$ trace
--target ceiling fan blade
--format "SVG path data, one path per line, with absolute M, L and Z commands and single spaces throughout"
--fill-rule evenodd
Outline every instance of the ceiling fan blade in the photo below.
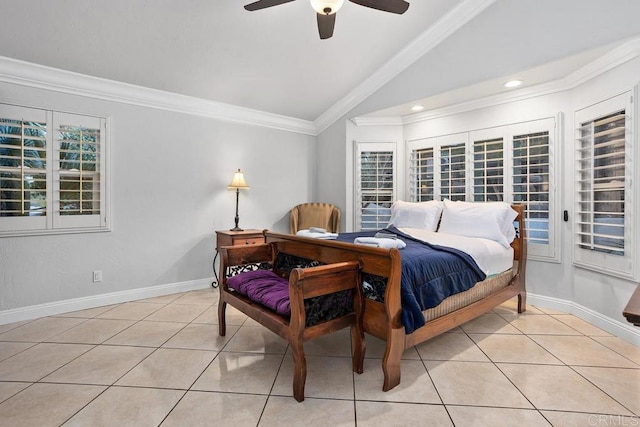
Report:
M 295 0 L 259 0 L 252 3 L 245 5 L 244 8 L 248 11 L 254 11 L 266 8 L 283 4 L 290 2 Z
M 318 13 L 317 16 L 318 29 L 320 37 L 320 39 L 327 39 L 332 37 L 335 25 L 336 14 L 322 14 Z
M 359 5 L 383 11 L 398 14 L 403 14 L 409 7 L 409 3 L 403 0 L 348 0 Z

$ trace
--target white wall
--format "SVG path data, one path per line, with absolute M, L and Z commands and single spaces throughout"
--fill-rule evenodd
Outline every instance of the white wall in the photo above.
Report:
M 345 184 L 346 176 L 344 152 L 345 148 L 346 127 L 344 120 L 338 120 L 318 136 L 316 159 L 317 176 L 315 181 L 317 186 L 317 198 L 312 201 L 331 203 L 341 209 L 341 230 L 345 230 L 346 202 L 346 189 Z
M 202 117 L 70 95 L 5 83 L 0 83 L 0 98 L 2 102 L 111 117 L 110 155 L 111 209 L 112 232 L 103 233 L 77 234 L 0 238 L 0 315 L 41 304 L 54 305 L 69 300 L 86 298 L 85 305 L 101 305 L 88 300 L 101 295 L 186 282 L 202 286 L 211 281 L 216 230 L 233 228 L 235 212 L 235 193 L 226 188 L 235 170 L 241 167 L 251 188 L 240 193 L 240 227 L 288 231 L 288 211 L 292 206 L 315 198 L 316 160 L 316 138 L 296 133 L 214 120 Z M 92 283 L 92 270 L 103 270 L 103 283 Z

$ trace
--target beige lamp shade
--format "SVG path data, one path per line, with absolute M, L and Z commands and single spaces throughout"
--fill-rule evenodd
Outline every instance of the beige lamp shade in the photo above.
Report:
M 239 168 L 234 174 L 231 182 L 228 186 L 229 189 L 248 189 L 250 188 L 246 182 L 245 181 L 243 173 Z

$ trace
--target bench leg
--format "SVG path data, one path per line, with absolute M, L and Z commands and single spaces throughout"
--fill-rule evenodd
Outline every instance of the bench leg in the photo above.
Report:
M 219 332 L 220 337 L 221 336 L 225 336 L 226 334 L 226 307 L 227 303 L 224 301 L 220 301 L 218 307 Z
M 295 342 L 291 341 L 291 348 L 293 355 L 294 363 L 293 390 L 294 398 L 299 402 L 304 401 L 304 391 L 307 371 L 304 350 L 301 340 Z

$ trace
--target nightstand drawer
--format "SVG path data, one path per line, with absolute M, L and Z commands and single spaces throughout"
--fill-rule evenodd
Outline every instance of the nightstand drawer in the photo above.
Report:
M 249 229 L 238 231 L 224 230 L 220 230 L 216 231 L 216 241 L 217 239 L 216 248 L 218 250 L 224 246 L 239 246 L 260 244 L 264 243 L 264 236 L 262 230 L 254 229 Z
M 234 246 L 247 245 L 251 245 L 260 244 L 264 243 L 264 237 L 244 237 L 238 236 L 240 237 L 233 237 L 232 240 L 232 245 Z

